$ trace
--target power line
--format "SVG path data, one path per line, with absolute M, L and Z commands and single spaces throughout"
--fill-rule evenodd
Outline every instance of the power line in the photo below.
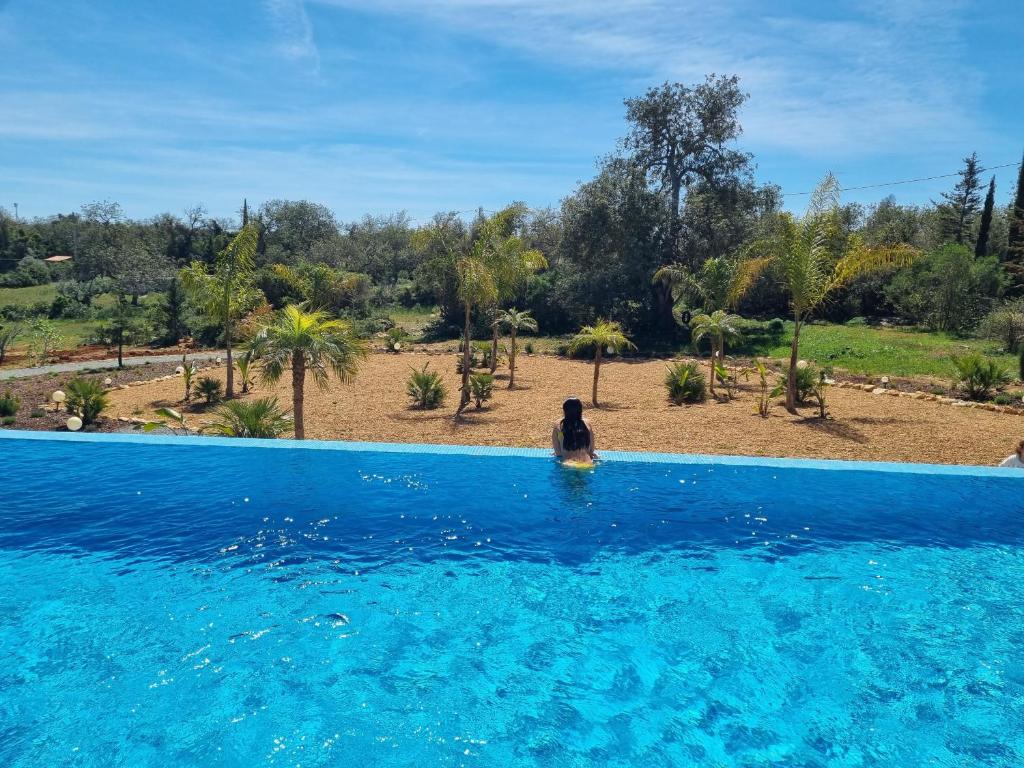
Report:
M 839 186 L 841 191 L 851 191 L 907 184 L 953 177 L 960 175 L 960 172 L 951 173 L 911 179 L 848 187 Z M 989 171 L 1003 168 L 1020 166 L 1021 162 L 1015 162 L 984 168 L 977 169 L 979 174 Z M 783 196 L 803 196 L 813 194 L 813 191 L 783 193 Z

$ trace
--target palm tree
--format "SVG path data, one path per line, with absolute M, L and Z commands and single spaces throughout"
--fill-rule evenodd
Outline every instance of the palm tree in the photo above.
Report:
M 262 359 L 261 377 L 265 383 L 275 384 L 290 367 L 292 378 L 294 430 L 296 439 L 304 439 L 304 387 L 307 370 L 320 390 L 327 387 L 331 370 L 342 383 L 352 381 L 358 370 L 359 362 L 367 356 L 368 348 L 366 342 L 358 337 L 347 322 L 332 318 L 325 312 L 317 310 L 307 312 L 300 306 L 288 305 L 260 330 L 253 342 L 253 354 Z
M 517 333 L 522 330 L 533 332 L 537 332 L 538 328 L 537 321 L 531 316 L 529 311 L 520 311 L 513 308 L 499 311 L 493 325 L 497 333 L 502 328 L 508 328 L 510 335 L 509 366 L 510 372 L 508 389 L 512 389 L 515 385 L 515 372 L 517 349 Z
M 796 412 L 797 389 L 796 384 L 800 331 L 807 319 L 832 294 L 856 278 L 863 275 L 907 265 L 915 258 L 917 251 L 906 244 L 873 248 L 865 245 L 860 237 L 843 232 L 839 215 L 839 183 L 830 172 L 813 192 L 807 212 L 801 221 L 787 213 L 780 213 L 774 218 L 772 230 L 749 247 L 754 257 L 743 262 L 737 288 L 749 287 L 761 272 L 770 268 L 778 272 L 789 292 L 794 324 L 786 393 L 786 409 L 792 413 Z
M 244 226 L 217 257 L 212 273 L 208 272 L 205 264 L 197 260 L 180 272 L 181 283 L 203 312 L 221 325 L 226 352 L 227 365 L 226 398 L 234 397 L 234 370 L 232 354 L 232 346 L 235 322 L 256 304 L 261 294 L 254 284 L 254 261 L 257 250 L 259 234 L 257 226 L 250 224 Z
M 665 284 L 670 287 L 673 299 L 676 304 L 684 301 L 691 302 L 706 312 L 728 309 L 736 304 L 750 286 L 742 284 L 742 256 L 733 257 L 713 257 L 706 260 L 698 271 L 693 271 L 683 264 L 674 264 L 663 267 L 655 272 L 652 282 Z
M 531 273 L 546 266 L 547 262 L 539 251 L 527 248 L 524 240 L 516 234 L 527 211 L 526 205 L 517 203 L 482 221 L 475 239 L 467 250 L 463 250 L 458 242 L 449 239 L 447 229 L 440 224 L 422 231 L 414 240 L 421 251 L 437 242 L 447 254 L 448 267 L 454 270 L 456 281 L 456 293 L 464 311 L 463 354 L 462 377 L 460 402 L 455 415 L 460 415 L 470 401 L 471 342 L 472 312 L 475 307 L 492 306 L 511 295 Z
M 592 405 L 598 407 L 598 385 L 600 368 L 604 351 L 615 353 L 627 348 L 636 349 L 635 345 L 630 341 L 622 331 L 618 323 L 609 321 L 599 321 L 592 326 L 584 326 L 570 341 L 569 348 L 572 353 L 593 347 L 595 351 L 594 356 L 594 370 L 592 392 Z
M 735 324 L 741 319 L 738 315 L 729 314 L 719 308 L 710 314 L 702 313 L 694 316 L 691 322 L 692 340 L 695 345 L 705 337 L 709 338 L 711 343 L 710 374 L 709 383 L 710 393 L 714 398 L 717 367 L 724 351 L 725 342 L 740 339 L 740 333 Z
M 217 420 L 203 428 L 202 432 L 226 437 L 247 438 L 278 438 L 292 428 L 292 419 L 279 407 L 277 398 L 266 397 L 248 401 L 230 401 L 220 406 L 215 413 Z

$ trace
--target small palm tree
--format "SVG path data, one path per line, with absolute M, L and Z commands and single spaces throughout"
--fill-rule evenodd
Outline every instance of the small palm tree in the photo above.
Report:
M 599 321 L 592 326 L 584 326 L 571 340 L 569 346 L 570 351 L 574 353 L 585 349 L 594 348 L 594 370 L 592 390 L 592 405 L 598 407 L 598 385 L 600 368 L 604 352 L 617 353 L 624 349 L 635 349 L 635 346 L 622 331 L 618 323 L 609 321 Z
M 220 406 L 215 413 L 217 420 L 203 428 L 203 432 L 227 437 L 246 438 L 278 438 L 292 428 L 292 421 L 279 405 L 277 398 L 264 397 L 249 401 L 229 401 Z
M 358 370 L 359 362 L 367 356 L 368 350 L 366 342 L 358 337 L 347 322 L 332 318 L 323 311 L 306 311 L 301 307 L 288 305 L 269 323 L 260 330 L 253 342 L 253 354 L 263 360 L 261 377 L 264 382 L 274 385 L 290 368 L 292 377 L 294 428 L 296 439 L 304 439 L 304 389 L 306 373 L 309 372 L 315 384 L 322 389 L 327 387 L 331 370 L 342 383 L 352 381 Z
M 509 364 L 510 375 L 508 388 L 512 389 L 515 385 L 515 373 L 517 349 L 517 334 L 521 331 L 537 332 L 538 328 L 537 321 L 531 316 L 529 311 L 520 311 L 512 308 L 500 311 L 493 324 L 496 331 L 506 327 L 509 331 L 510 337 Z
M 786 409 L 792 413 L 796 413 L 797 395 L 796 382 L 800 332 L 804 323 L 831 295 L 857 277 L 906 265 L 916 257 L 917 251 L 908 244 L 873 248 L 866 246 L 859 236 L 846 233 L 842 228 L 839 213 L 839 183 L 830 172 L 814 191 L 806 214 L 800 221 L 787 212 L 778 214 L 768 235 L 755 241 L 749 248 L 753 256 L 742 263 L 734 292 L 739 292 L 753 283 L 758 274 L 767 269 L 774 269 L 780 276 L 789 293 L 794 325 L 786 392 Z
M 693 317 L 691 326 L 692 332 L 692 340 L 695 345 L 704 338 L 709 338 L 711 343 L 710 374 L 710 394 L 715 397 L 716 368 L 720 365 L 725 343 L 739 339 L 741 335 L 736 326 L 739 316 L 727 313 L 723 310 L 716 310 L 709 315 L 702 313 Z

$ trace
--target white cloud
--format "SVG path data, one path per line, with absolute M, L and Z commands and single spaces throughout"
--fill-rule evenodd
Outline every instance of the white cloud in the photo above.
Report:
M 276 47 L 277 52 L 285 58 L 312 63 L 314 72 L 319 72 L 320 62 L 319 52 L 314 37 L 314 30 L 303 0 L 263 0 L 269 16 L 279 38 Z

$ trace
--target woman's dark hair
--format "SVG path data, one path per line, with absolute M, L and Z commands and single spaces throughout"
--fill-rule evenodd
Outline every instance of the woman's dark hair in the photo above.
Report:
M 562 446 L 564 450 L 569 451 L 588 449 L 591 442 L 590 432 L 582 418 L 583 408 L 582 403 L 579 398 L 572 397 L 565 400 L 563 404 L 563 411 L 564 417 L 561 423 L 562 439 Z

